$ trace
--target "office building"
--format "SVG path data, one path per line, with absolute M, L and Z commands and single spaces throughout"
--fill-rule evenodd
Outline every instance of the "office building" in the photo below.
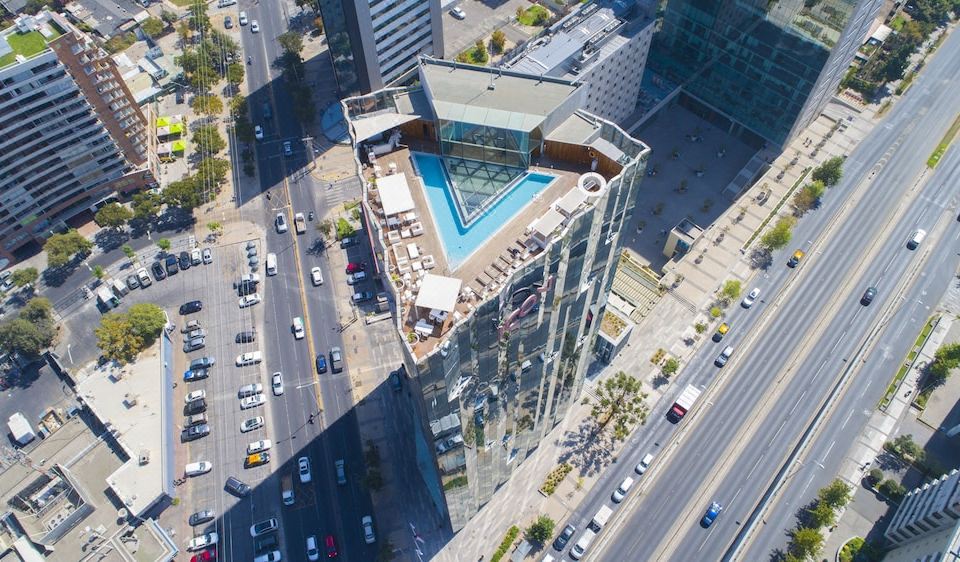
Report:
M 891 543 L 898 546 L 912 542 L 934 533 L 954 528 L 960 519 L 960 471 L 955 469 L 933 482 L 925 484 L 907 493 L 893 517 L 884 534 Z
M 812 2 L 808 0 L 722 0 L 707 2 L 696 0 L 668 0 L 661 30 L 657 35 L 649 62 L 651 69 L 682 86 L 681 101 L 706 118 L 757 145 L 767 143 L 778 147 L 784 145 L 817 117 L 834 94 L 883 3 L 883 0 L 828 0 Z
M 418 55 L 443 56 L 443 37 L 440 0 L 318 0 L 319 6 L 340 95 L 345 97 L 378 90 L 401 79 L 416 67 Z
M 587 88 L 577 81 L 421 58 L 416 89 L 388 89 L 343 101 L 365 187 L 363 204 L 381 278 L 395 305 L 396 333 L 404 354 L 404 370 L 416 397 L 417 432 L 396 445 L 416 452 L 420 473 L 440 512 L 456 531 L 463 527 L 562 419 L 578 398 L 621 250 L 621 229 L 630 219 L 650 149 L 610 122 L 580 110 Z
M 12 260 L 19 249 L 33 242 L 39 244 L 52 233 L 65 228 L 65 222 L 119 191 L 131 191 L 154 183 L 154 176 L 147 168 L 147 147 L 145 118 L 108 54 L 59 15 L 43 12 L 36 16 L 20 16 L 12 27 L 0 32 L 0 259 Z
M 598 0 L 580 6 L 506 62 L 502 67 L 519 72 L 562 78 L 584 84 L 587 89 L 582 110 L 620 124 L 633 113 L 638 99 L 643 74 L 654 30 L 654 20 L 641 5 L 625 0 Z

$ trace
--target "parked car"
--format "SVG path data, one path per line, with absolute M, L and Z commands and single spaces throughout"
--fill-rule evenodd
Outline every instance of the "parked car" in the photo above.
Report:
M 463 20 L 467 17 L 464 11 L 461 7 L 458 6 L 452 9 L 448 12 L 455 18 L 459 20 Z
M 225 29 L 229 29 L 233 28 L 233 21 L 231 17 L 227 15 L 224 19 L 224 25 Z
M 352 262 L 348 263 L 345 270 L 347 274 L 351 274 L 356 273 L 361 271 L 365 271 L 366 266 L 366 262 Z
M 240 308 L 246 308 L 261 303 L 262 299 L 259 293 L 255 293 L 253 294 L 244 296 L 239 299 L 238 303 Z
M 260 441 L 251 442 L 247 447 L 247 454 L 250 455 L 269 450 L 272 446 L 272 442 L 269 440 L 258 440 Z
M 277 531 L 279 527 L 278 522 L 276 518 L 271 518 L 266 520 L 258 522 L 251 526 L 250 531 L 250 535 L 254 538 L 269 533 Z
M 330 354 L 332 373 L 338 373 L 342 372 L 343 368 L 343 358 L 341 348 L 335 346 L 331 348 Z
M 244 497 L 250 494 L 251 487 L 235 477 L 231 476 L 227 478 L 225 485 L 225 489 L 229 492 L 238 497 Z
M 576 527 L 571 524 L 567 524 L 562 531 L 553 542 L 553 548 L 558 551 L 562 552 L 576 532 Z
M 284 141 L 282 145 L 283 156 L 288 157 L 292 156 L 292 145 L 290 141 Z
M 203 307 L 202 301 L 198 300 L 193 300 L 195 301 L 190 301 L 180 306 L 179 311 L 180 314 L 183 315 L 194 313 L 201 311 Z
M 197 551 L 217 544 L 219 540 L 219 536 L 216 532 L 213 532 L 192 538 L 187 545 L 187 551 Z
M 196 440 L 206 436 L 210 434 L 210 428 L 208 424 L 202 424 L 190 427 L 183 430 L 181 436 L 181 442 L 188 442 Z
M 187 251 L 182 251 L 179 255 L 179 266 L 181 270 L 186 270 L 190 268 L 192 264 L 190 255 Z
M 193 415 L 205 412 L 207 408 L 207 404 L 205 399 L 201 399 L 190 402 L 184 406 L 184 415 Z
M 194 338 L 187 341 L 183 344 L 183 349 L 184 353 L 188 353 L 205 348 L 205 340 L 202 336 L 197 338 Z
M 270 456 L 269 452 L 262 452 L 246 456 L 244 460 L 244 468 L 254 468 L 266 464 L 270 461 Z
M 265 403 L 266 400 L 264 394 L 258 394 L 241 399 L 240 404 L 241 410 L 249 409 L 261 406 Z
M 140 282 L 139 277 L 135 274 L 130 274 L 126 279 L 126 283 L 127 287 L 131 290 L 136 289 L 140 287 Z
M 148 273 L 146 268 L 139 268 L 136 273 L 140 284 L 140 287 L 145 289 L 145 288 L 151 286 L 153 281 Z
M 183 377 L 184 382 L 194 382 L 208 378 L 209 374 L 207 369 L 190 369 L 185 371 Z
M 201 250 L 198 248 L 194 248 L 191 252 L 191 265 L 201 265 L 203 262 Z
M 167 275 L 163 265 L 160 261 L 155 261 L 152 266 L 152 270 L 154 277 L 158 282 L 165 279 Z
M 367 515 L 362 517 L 361 521 L 364 538 L 366 544 L 372 544 L 376 541 L 373 525 L 373 521 L 371 516 Z
M 284 213 L 280 212 L 281 213 L 277 213 L 275 220 L 275 226 L 278 233 L 284 233 L 288 231 L 288 226 L 285 217 Z
M 212 470 L 212 463 L 208 461 L 200 461 L 185 465 L 185 475 L 188 477 L 193 477 L 208 473 Z
M 261 415 L 253 418 L 250 418 L 241 423 L 240 429 L 241 433 L 246 433 L 260 428 L 264 426 L 264 419 Z
M 204 338 L 207 334 L 205 330 L 199 328 L 183 334 L 184 343 L 192 339 L 199 338 Z
M 184 334 L 187 334 L 201 328 L 201 324 L 199 320 L 195 319 L 188 320 L 190 321 L 185 322 L 183 326 L 180 331 Z
M 316 537 L 311 535 L 306 538 L 306 549 L 307 557 L 309 561 L 314 562 L 319 560 L 319 551 L 317 545 Z
M 359 303 L 366 302 L 374 298 L 374 293 L 370 291 L 360 291 L 362 292 L 357 292 L 352 295 L 352 301 L 355 303 Z
M 236 365 L 239 367 L 251 365 L 260 363 L 262 360 L 262 355 L 260 351 L 252 351 L 254 352 L 249 352 L 239 355 L 236 359 Z
M 651 453 L 644 456 L 642 460 L 637 464 L 635 468 L 635 472 L 640 475 L 643 475 L 649 467 L 652 462 L 655 456 Z
M 197 369 L 206 369 L 212 367 L 215 363 L 215 358 L 210 356 L 205 356 L 192 360 L 189 366 L 190 370 Z
M 357 243 L 357 237 L 345 237 L 340 240 L 340 248 L 346 248 L 351 247 Z
M 202 259 L 204 264 L 212 264 L 213 261 L 212 256 L 212 250 L 209 248 L 204 248 L 202 254 Z
M 198 413 L 190 416 L 186 416 L 184 420 L 184 427 L 190 427 L 196 425 L 204 424 L 208 423 L 208 416 L 204 413 Z
M 395 370 L 389 374 L 389 382 L 392 389 L 396 392 L 400 392 L 402 389 L 402 379 L 401 375 L 399 371 Z
M 195 526 L 211 521 L 215 518 L 215 511 L 207 509 L 198 511 L 190 515 L 188 519 L 188 524 L 191 526 Z
M 715 365 L 718 367 L 723 367 L 728 361 L 732 354 L 735 349 L 731 346 L 727 346 L 718 356 L 715 360 Z
M 186 395 L 184 400 L 186 404 L 195 401 L 205 399 L 206 394 L 205 390 L 196 390 L 191 392 Z
M 300 457 L 298 460 L 298 470 L 299 478 L 302 484 L 310 483 L 312 478 L 311 473 L 310 460 L 306 457 Z
M 353 285 L 359 283 L 367 279 L 366 272 L 360 271 L 352 274 L 348 274 L 346 280 L 348 285 Z
M 165 262 L 166 274 L 169 276 L 175 275 L 179 272 L 179 268 L 178 261 L 176 256 L 171 254 L 165 258 Z

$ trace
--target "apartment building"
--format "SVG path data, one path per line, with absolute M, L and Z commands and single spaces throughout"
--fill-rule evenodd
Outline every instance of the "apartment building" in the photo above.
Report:
M 457 531 L 486 504 L 578 400 L 621 250 L 621 229 L 629 221 L 650 150 L 611 122 L 580 110 L 588 88 L 578 81 L 422 58 L 418 67 L 419 87 L 388 89 L 343 101 L 365 189 L 363 202 L 379 272 L 395 305 L 396 340 L 404 355 L 404 370 L 417 399 L 413 417 L 419 430 L 396 445 L 416 452 L 422 480 L 435 500 L 438 513 Z
M 598 0 L 581 6 L 555 24 L 501 66 L 508 69 L 533 75 L 543 75 L 571 80 L 585 85 L 587 90 L 583 110 L 616 123 L 623 123 L 634 111 L 639 95 L 643 73 L 654 32 L 654 21 L 644 6 L 623 0 Z
M 419 54 L 443 57 L 443 37 L 440 0 L 318 0 L 319 5 L 340 94 L 344 97 L 378 90 L 398 80 L 415 68 Z
M 0 259 L 15 260 L 17 252 L 34 250 L 49 235 L 64 228 L 67 221 L 120 191 L 127 192 L 153 184 L 154 176 L 147 166 L 147 131 L 145 118 L 108 54 L 60 15 L 42 11 L 38 16 L 20 16 L 12 27 L 0 32 Z

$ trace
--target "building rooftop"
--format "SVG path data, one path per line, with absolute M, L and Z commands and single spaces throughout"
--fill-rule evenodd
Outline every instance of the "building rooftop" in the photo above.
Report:
M 74 17 L 77 21 L 81 21 L 93 28 L 104 38 L 111 38 L 119 29 L 135 22 L 141 22 L 151 15 L 141 6 L 133 0 L 73 0 L 65 5 L 64 9 Z
M 539 125 L 580 87 L 569 81 L 546 77 L 541 79 L 527 75 L 487 68 L 429 59 L 420 64 L 425 81 L 425 90 L 437 119 L 485 125 L 520 131 L 530 131 Z
M 164 335 L 157 344 L 141 354 L 136 362 L 121 368 L 111 363 L 95 368 L 77 383 L 77 394 L 111 432 L 129 456 L 129 460 L 107 477 L 106 482 L 134 515 L 140 515 L 166 494 L 173 496 L 172 433 L 174 426 L 170 379 L 165 374 L 165 365 L 172 365 L 171 357 L 162 359 L 172 348 L 170 340 Z
M 23 59 L 28 59 L 46 50 L 49 42 L 61 35 L 65 32 L 51 16 L 48 12 L 42 12 L 36 16 L 19 16 L 15 21 L 14 25 L 0 32 L 0 69 Z

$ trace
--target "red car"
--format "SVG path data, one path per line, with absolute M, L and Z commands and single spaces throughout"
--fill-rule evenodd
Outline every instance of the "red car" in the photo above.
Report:
M 356 273 L 361 271 L 365 271 L 366 265 L 365 261 L 358 263 L 348 263 L 346 267 L 346 273 L 351 274 Z
M 326 550 L 328 558 L 334 558 L 338 556 L 338 553 L 336 547 L 335 540 L 333 535 L 327 535 L 325 539 Z
M 211 562 L 217 560 L 217 551 L 215 547 L 211 547 L 201 552 L 199 552 L 191 557 L 190 562 Z

